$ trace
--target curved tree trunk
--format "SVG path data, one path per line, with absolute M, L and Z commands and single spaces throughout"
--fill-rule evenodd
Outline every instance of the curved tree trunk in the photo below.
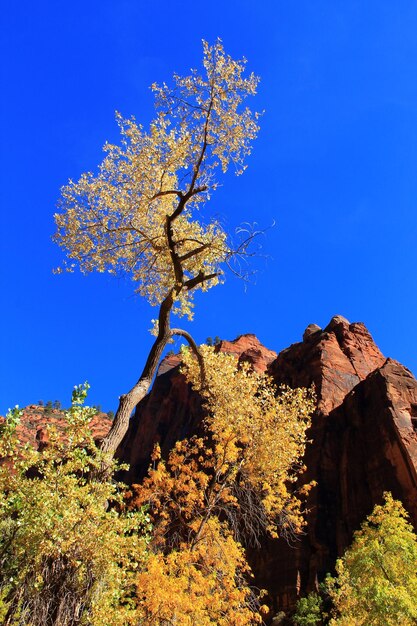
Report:
M 124 437 L 128 429 L 130 417 L 137 404 L 141 401 L 148 392 L 154 376 L 167 343 L 171 336 L 169 321 L 170 314 L 174 301 L 174 290 L 172 290 L 160 305 L 158 335 L 151 349 L 142 373 L 139 379 L 129 392 L 120 396 L 118 408 L 112 425 L 109 432 L 101 444 L 101 449 L 105 452 L 113 456 Z
M 170 294 L 161 305 L 159 319 L 159 332 L 149 354 L 143 371 L 140 378 L 129 392 L 121 396 L 119 400 L 119 405 L 114 420 L 109 432 L 101 444 L 101 449 L 106 453 L 113 456 L 125 436 L 129 426 L 129 421 L 133 411 L 148 392 L 162 356 L 164 350 L 169 340 L 174 336 L 181 336 L 186 340 L 197 358 L 199 363 L 201 375 L 201 383 L 203 386 L 205 379 L 205 372 L 203 359 L 193 338 L 187 331 L 180 329 L 170 329 L 169 322 L 169 317 L 173 302 L 173 294 Z
M 102 451 L 109 454 L 114 455 L 118 447 L 122 441 L 129 427 L 129 421 L 133 411 L 137 405 L 145 396 L 148 392 L 153 378 L 148 377 L 139 380 L 135 385 L 128 393 L 121 396 L 119 400 L 119 405 L 112 425 L 109 432 L 103 440 L 101 447 Z
M 130 417 L 135 408 L 148 392 L 167 343 L 173 335 L 180 335 L 186 339 L 199 360 L 203 381 L 204 379 L 204 365 L 195 342 L 187 332 L 180 329 L 170 330 L 170 316 L 175 300 L 182 290 L 191 290 L 200 284 L 216 276 L 217 274 L 206 275 L 201 271 L 194 277 L 187 280 L 184 279 L 184 270 L 182 264 L 187 257 L 181 258 L 176 250 L 177 244 L 174 238 L 173 223 L 183 211 L 191 197 L 205 188 L 195 188 L 195 183 L 204 155 L 207 145 L 206 137 L 207 131 L 207 121 L 206 124 L 205 137 L 200 155 L 187 193 L 175 192 L 179 197 L 178 205 L 171 215 L 166 215 L 165 231 L 171 258 L 175 283 L 160 305 L 158 321 L 158 334 L 149 354 L 143 371 L 138 381 L 130 391 L 119 398 L 119 405 L 114 420 L 109 432 L 102 442 L 101 449 L 113 457 L 128 429 Z M 198 254 L 200 249 L 192 250 L 192 256 Z

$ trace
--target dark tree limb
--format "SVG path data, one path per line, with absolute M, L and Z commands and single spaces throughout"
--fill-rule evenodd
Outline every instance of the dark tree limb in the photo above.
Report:
M 144 368 L 140 377 L 136 383 L 128 393 L 120 396 L 118 408 L 112 425 L 109 432 L 103 440 L 101 447 L 103 451 L 113 455 L 123 439 L 128 429 L 130 417 L 133 411 L 138 404 L 148 392 L 155 374 L 164 350 L 171 336 L 170 325 L 170 314 L 175 298 L 175 289 L 172 289 L 161 304 L 159 313 L 158 324 L 158 334 L 153 344 L 146 361 Z
M 180 336 L 185 338 L 198 361 L 200 370 L 200 389 L 204 388 L 206 383 L 206 376 L 205 365 L 204 360 L 200 351 L 192 336 L 187 331 L 177 328 L 171 330 L 171 336 Z

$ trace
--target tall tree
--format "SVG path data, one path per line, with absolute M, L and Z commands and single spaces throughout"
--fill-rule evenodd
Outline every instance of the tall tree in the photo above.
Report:
M 111 454 L 115 451 L 125 434 L 132 411 L 148 391 L 165 346 L 174 335 L 183 336 L 197 352 L 195 343 L 186 331 L 171 328 L 171 315 L 192 317 L 193 296 L 197 289 L 205 291 L 222 281 L 225 265 L 238 255 L 245 255 L 250 236 L 235 247 L 218 221 L 207 219 L 202 209 L 217 185 L 216 173 L 219 169 L 224 173 L 232 165 L 237 175 L 245 170 L 245 159 L 258 132 L 258 114 L 243 106 L 245 98 L 256 93 L 258 78 L 253 74 L 244 77 L 245 60 L 234 61 L 224 50 L 219 39 L 212 47 L 203 41 L 203 74 L 193 70 L 185 78 L 174 74 L 172 86 L 152 84 L 155 96 L 156 116 L 147 132 L 133 118 L 127 119 L 117 116 L 122 136 L 121 146 L 105 144 L 106 154 L 97 174 L 86 173 L 76 182 L 71 181 L 62 190 L 59 213 L 55 215 L 57 230 L 55 240 L 67 253 L 70 272 L 76 265 L 85 273 L 93 271 L 128 274 L 137 285 L 136 291 L 159 308 L 155 339 L 139 379 L 129 392 L 121 396 L 112 427 L 103 444 L 103 449 Z

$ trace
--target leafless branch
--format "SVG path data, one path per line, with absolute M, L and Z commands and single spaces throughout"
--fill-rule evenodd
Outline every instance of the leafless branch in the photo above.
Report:
M 185 338 L 197 359 L 199 364 L 201 381 L 201 389 L 205 386 L 206 377 L 205 366 L 204 360 L 200 352 L 196 343 L 191 335 L 186 330 L 175 328 L 171 330 L 171 336 L 180 336 Z

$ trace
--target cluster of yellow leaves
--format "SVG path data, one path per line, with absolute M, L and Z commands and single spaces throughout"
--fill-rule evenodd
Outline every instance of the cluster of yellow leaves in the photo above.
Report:
M 417 538 L 407 518 L 407 514 L 401 503 L 393 499 L 391 493 L 385 493 L 385 504 L 377 506 L 355 535 L 353 543 L 336 565 L 337 578 L 327 578 L 327 590 L 334 604 L 334 616 L 329 622 L 331 626 L 410 626 L 417 623 Z
M 232 255 L 225 231 L 217 221 L 197 218 L 198 209 L 216 186 L 214 171 L 219 164 L 224 172 L 232 161 L 238 172 L 242 171 L 244 160 L 258 131 L 255 115 L 241 105 L 246 96 L 255 94 L 258 81 L 254 74 L 244 78 L 245 61 L 235 61 L 226 55 L 219 40 L 213 47 L 204 42 L 204 76 L 195 71 L 188 77 L 174 76 L 174 87 L 152 85 L 156 97 L 157 115 L 147 132 L 133 118 L 125 119 L 117 115 L 122 137 L 121 146 L 105 144 L 106 156 L 96 175 L 88 171 L 76 182 L 71 181 L 63 187 L 59 207 L 62 211 L 54 216 L 58 228 L 54 239 L 67 253 L 70 263 L 67 270 L 77 266 L 84 272 L 124 272 L 137 283 L 137 291 L 155 305 L 159 305 L 174 287 L 178 314 L 191 315 L 192 291 L 196 288 L 205 290 L 218 283 L 222 274 L 221 264 Z
M 183 77 L 174 74 L 175 90 L 170 89 L 167 85 L 151 85 L 157 97 L 157 106 L 166 115 L 174 115 L 180 121 L 182 153 L 184 156 L 183 169 L 194 163 L 200 158 L 202 139 L 206 138 L 210 153 L 204 156 L 206 161 L 197 181 L 200 186 L 210 182 L 208 174 L 220 165 L 225 173 L 232 162 L 238 175 L 244 171 L 244 159 L 251 152 L 251 143 L 259 131 L 257 120 L 260 115 L 240 106 L 248 95 L 255 95 L 259 79 L 253 73 L 246 77 L 244 75 L 246 60 L 235 60 L 225 54 L 222 43 L 219 39 L 212 47 L 203 40 L 203 65 L 206 75 L 201 75 L 194 69 L 189 76 Z
M 201 350 L 206 366 L 206 383 L 203 393 L 208 411 L 207 424 L 212 433 L 215 458 L 221 460 L 221 467 L 217 468 L 219 475 L 226 474 L 234 478 L 238 477 L 243 490 L 253 492 L 259 499 L 267 519 L 267 528 L 274 537 L 279 533 L 296 533 L 301 530 L 303 522 L 300 512 L 300 501 L 289 487 L 303 469 L 302 460 L 306 443 L 306 433 L 314 407 L 314 396 L 306 389 L 281 388 L 278 393 L 273 381 L 266 374 L 256 373 L 246 362 L 236 368 L 236 359 L 231 355 L 219 352 L 208 346 L 202 346 Z M 185 351 L 183 357 L 187 376 L 195 386 L 199 385 L 200 372 L 196 361 L 190 352 Z
M 303 527 L 299 498 L 291 492 L 290 485 L 302 469 L 300 460 L 306 442 L 305 433 L 314 404 L 311 395 L 304 390 L 283 389 L 279 395 L 268 377 L 254 372 L 245 364 L 238 368 L 234 357 L 203 346 L 201 352 L 205 363 L 206 381 L 202 392 L 206 402 L 207 414 L 201 435 L 178 442 L 166 461 L 161 460 L 159 448 L 155 449 L 152 466 L 142 485 L 134 486 L 130 504 L 137 506 L 148 504 L 154 530 L 151 554 L 145 571 L 140 574 L 138 593 L 149 624 L 190 624 L 255 624 L 262 621 L 258 602 L 249 584 L 250 570 L 240 541 L 255 541 L 266 531 L 275 536 L 279 533 L 295 533 Z M 200 388 L 200 369 L 189 351 L 183 353 L 184 371 L 191 382 Z
M 146 570 L 138 575 L 138 594 L 144 623 L 153 625 L 204 626 L 214 625 L 219 626 L 249 626 L 261 622 L 259 612 L 252 610 L 250 602 L 251 591 L 242 578 L 248 569 L 242 548 L 216 518 L 212 517 L 207 522 L 197 543 L 191 546 L 185 541 L 166 554 L 159 552 L 150 555 Z
M 64 434 L 49 428 L 49 444 L 40 452 L 29 445 L 22 446 L 15 431 L 16 420 L 11 414 L 3 425 L 0 434 L 0 519 L 0 594 L 3 604 L 3 624 L 42 626 L 52 623 L 67 626 L 77 623 L 92 626 L 123 626 L 137 624 L 137 610 L 134 595 L 136 575 L 147 555 L 147 543 L 150 530 L 148 517 L 141 511 L 124 513 L 122 509 L 122 490 L 110 478 L 101 475 L 103 457 L 95 445 L 88 423 L 95 411 L 82 405 L 86 389 L 78 386 L 74 393 L 73 405 L 66 415 Z

